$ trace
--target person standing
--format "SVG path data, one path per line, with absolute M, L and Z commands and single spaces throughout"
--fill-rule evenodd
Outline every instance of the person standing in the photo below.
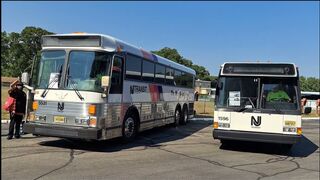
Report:
M 15 103 L 13 108 L 10 112 L 10 120 L 9 131 L 7 139 L 9 140 L 13 138 L 13 135 L 15 135 L 15 138 L 20 138 L 20 126 L 22 122 L 23 116 L 25 115 L 26 105 L 26 94 L 23 90 L 23 83 L 17 80 L 10 84 L 10 88 L 8 92 L 9 96 L 15 99 Z M 15 133 L 14 131 L 15 128 Z

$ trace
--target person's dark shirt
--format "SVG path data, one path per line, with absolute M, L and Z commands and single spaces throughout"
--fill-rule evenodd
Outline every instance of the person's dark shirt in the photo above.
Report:
M 16 99 L 15 112 L 17 113 L 21 113 L 25 114 L 26 106 L 26 95 L 24 91 L 23 93 L 23 91 L 16 88 L 9 90 L 9 92 L 8 92 L 10 96 L 11 97 Z

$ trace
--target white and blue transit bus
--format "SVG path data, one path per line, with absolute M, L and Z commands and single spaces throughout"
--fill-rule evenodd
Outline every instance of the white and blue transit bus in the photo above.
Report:
M 287 148 L 300 140 L 302 134 L 301 121 L 301 110 L 300 103 L 301 95 L 300 90 L 298 69 L 294 64 L 288 63 L 224 63 L 220 69 L 217 85 L 215 104 L 213 138 L 220 139 L 222 143 L 229 142 L 228 140 L 254 141 L 284 144 Z M 304 113 L 310 113 L 310 108 L 306 108 Z
M 193 116 L 195 71 L 182 65 L 139 48 L 107 35 L 79 33 L 68 34 L 48 35 L 42 37 L 42 44 L 41 59 L 35 62 L 29 84 L 33 88 L 32 109 L 29 113 L 27 121 L 24 126 L 24 132 L 38 135 L 71 138 L 103 140 L 122 136 L 126 140 L 132 140 L 138 132 L 168 124 L 186 124 L 188 119 Z

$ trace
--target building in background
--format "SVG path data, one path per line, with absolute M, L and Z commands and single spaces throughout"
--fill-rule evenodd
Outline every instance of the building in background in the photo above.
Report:
M 199 101 L 197 100 L 204 101 L 210 101 L 214 99 L 215 91 L 215 89 L 213 88 L 211 88 L 211 81 L 206 81 L 198 79 L 198 80 L 195 81 L 195 101 Z
M 301 91 L 301 99 L 306 98 L 306 102 L 304 106 L 307 107 L 311 107 L 313 111 L 314 109 L 314 112 L 317 108 L 317 102 L 320 98 L 320 92 L 313 92 L 305 91 Z

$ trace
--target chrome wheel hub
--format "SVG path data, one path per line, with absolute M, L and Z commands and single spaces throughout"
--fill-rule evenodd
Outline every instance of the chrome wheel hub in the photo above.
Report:
M 130 117 L 127 119 L 126 118 L 125 125 L 124 133 L 126 137 L 131 137 L 133 135 L 135 126 L 134 121 L 134 119 Z
M 184 122 L 187 122 L 188 116 L 188 114 L 186 110 L 184 112 Z
M 175 116 L 176 123 L 177 122 L 179 122 L 180 116 L 180 115 L 179 111 L 176 111 Z

